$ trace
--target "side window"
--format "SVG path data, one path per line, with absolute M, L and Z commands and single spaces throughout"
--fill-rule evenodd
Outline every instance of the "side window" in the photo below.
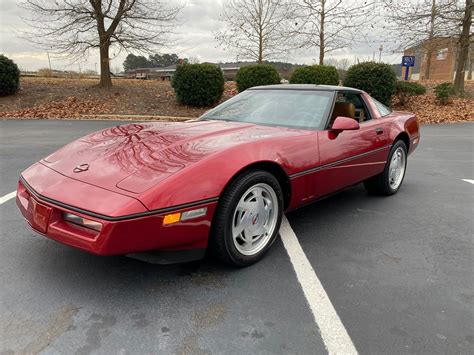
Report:
M 360 94 L 348 92 L 338 92 L 336 98 L 335 104 L 329 127 L 331 127 L 333 123 L 337 116 L 343 116 L 352 118 L 356 120 L 360 123 L 370 120 L 371 118 L 370 114 Z
M 371 99 L 374 104 L 379 112 L 381 117 L 383 117 L 391 113 L 391 111 L 388 107 L 381 103 L 377 100 L 371 97 Z

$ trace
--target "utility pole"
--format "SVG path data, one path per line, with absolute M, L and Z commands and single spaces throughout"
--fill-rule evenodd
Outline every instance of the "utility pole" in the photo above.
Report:
M 49 65 L 49 69 L 51 73 L 52 71 L 51 64 L 49 52 L 47 52 L 47 54 Z
M 381 44 L 379 48 L 379 63 L 381 62 L 381 58 L 383 49 L 383 44 Z

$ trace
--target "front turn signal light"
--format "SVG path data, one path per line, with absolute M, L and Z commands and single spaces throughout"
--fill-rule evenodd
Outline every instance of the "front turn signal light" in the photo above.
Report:
M 169 214 L 164 217 L 163 221 L 163 225 L 167 225 L 179 222 L 181 217 L 181 213 L 172 213 L 174 214 Z
M 208 208 L 205 207 L 183 212 L 181 214 L 180 212 L 166 215 L 165 216 L 163 220 L 163 225 L 167 225 L 175 223 L 182 221 L 185 221 L 198 218 L 206 215 L 207 213 L 207 209 Z

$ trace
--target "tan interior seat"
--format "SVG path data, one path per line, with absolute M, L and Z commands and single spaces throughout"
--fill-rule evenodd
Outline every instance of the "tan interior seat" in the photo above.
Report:
M 336 102 L 334 108 L 329 127 L 331 127 L 335 120 L 338 116 L 342 116 L 351 118 L 355 119 L 355 106 L 353 103 L 347 102 Z

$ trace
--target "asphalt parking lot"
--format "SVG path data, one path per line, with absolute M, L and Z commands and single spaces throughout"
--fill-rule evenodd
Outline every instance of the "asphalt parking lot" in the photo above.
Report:
M 214 353 L 289 353 L 315 354 L 326 353 L 325 343 L 283 243 L 279 240 L 262 262 L 246 269 L 231 269 L 209 259 L 196 263 L 166 266 L 152 265 L 124 257 L 96 257 L 35 235 L 26 227 L 12 199 L 0 204 L 0 353 L 146 354 L 151 353 L 207 354 Z M 474 354 L 474 185 L 465 179 L 474 179 L 474 123 L 423 127 L 420 147 L 409 159 L 406 178 L 399 194 L 387 198 L 368 196 L 360 185 L 286 216 L 291 227 L 357 351 L 362 354 Z M 117 123 L 109 121 L 0 121 L 0 197 L 14 191 L 19 173 L 31 164 L 73 139 L 95 130 Z

